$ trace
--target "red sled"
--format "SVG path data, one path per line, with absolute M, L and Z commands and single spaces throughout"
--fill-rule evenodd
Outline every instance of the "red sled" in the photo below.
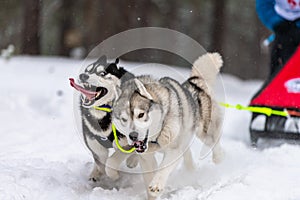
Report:
M 286 116 L 272 115 L 268 116 L 260 113 L 253 113 L 250 125 L 250 136 L 252 145 L 256 146 L 259 137 L 292 139 L 300 139 L 300 46 L 280 71 L 264 84 L 262 88 L 252 99 L 249 106 L 260 107 L 265 107 L 280 111 L 284 111 L 288 114 Z

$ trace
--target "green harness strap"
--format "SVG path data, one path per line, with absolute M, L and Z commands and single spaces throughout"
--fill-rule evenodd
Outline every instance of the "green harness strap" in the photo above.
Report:
M 112 122 L 112 130 L 114 137 L 115 142 L 117 147 L 120 151 L 124 153 L 128 153 L 128 154 L 133 152 L 134 150 L 135 152 L 135 147 L 130 148 L 132 149 L 126 150 L 120 145 L 120 144 L 118 140 L 116 128 L 114 124 Z M 93 108 L 97 110 L 98 110 L 110 113 L 111 111 L 112 113 L 112 109 L 107 107 L 102 107 L 94 106 Z
M 128 153 L 128 154 L 133 152 L 135 151 L 135 147 L 130 148 L 132 149 L 126 150 L 119 144 L 119 143 L 116 131 L 116 128 L 114 124 L 112 124 L 112 129 L 116 145 L 120 151 L 124 153 Z

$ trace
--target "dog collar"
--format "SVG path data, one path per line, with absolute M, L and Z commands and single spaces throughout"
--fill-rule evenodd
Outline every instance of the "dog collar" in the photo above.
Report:
M 117 131 L 115 126 L 112 122 L 112 130 L 115 142 L 116 145 L 119 150 L 124 153 L 133 153 L 131 152 L 135 151 L 135 147 L 130 148 L 132 149 L 127 150 L 122 147 L 119 143 L 118 137 L 117 135 Z M 99 106 L 94 106 L 94 109 L 110 113 L 111 111 L 112 113 L 112 107 L 109 105 L 103 105 Z
M 106 104 L 99 106 L 95 106 L 93 107 L 94 109 L 106 112 L 110 113 L 111 111 L 112 113 L 112 107 L 109 105 L 104 105 Z

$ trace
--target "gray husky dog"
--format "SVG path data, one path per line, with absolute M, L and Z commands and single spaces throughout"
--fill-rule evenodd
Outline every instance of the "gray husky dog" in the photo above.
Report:
M 81 92 L 80 101 L 80 107 L 82 122 L 82 131 L 85 143 L 88 148 L 92 153 L 95 162 L 93 170 L 90 176 L 90 180 L 95 181 L 93 182 L 99 181 L 101 175 L 105 174 L 105 170 L 110 171 L 110 165 L 107 165 L 108 149 L 113 147 L 114 136 L 113 135 L 111 125 L 112 125 L 111 112 L 109 111 L 112 107 L 118 93 L 118 88 L 120 88 L 122 83 L 129 79 L 134 77 L 133 75 L 121 67 L 117 67 L 118 59 L 113 63 L 108 63 L 106 57 L 102 56 L 95 62 L 87 66 L 84 72 L 79 75 L 79 84 L 75 83 L 74 79 L 70 79 L 70 83 L 72 87 Z M 132 159 L 127 162 L 129 167 L 134 167 L 136 162 Z M 118 139 L 125 140 L 124 136 L 117 131 Z M 117 151 L 113 156 L 117 159 L 120 152 Z M 114 171 L 115 180 L 118 174 Z M 120 166 L 113 166 L 117 168 Z M 127 145 L 123 142 L 125 146 Z
M 122 93 L 115 103 L 113 113 L 113 122 L 121 133 L 126 136 L 128 144 L 135 147 L 140 159 L 139 162 L 143 171 L 149 173 L 144 173 L 144 178 L 147 186 L 149 199 L 153 199 L 160 195 L 164 188 L 170 174 L 179 163 L 179 158 L 182 154 L 186 164 L 192 165 L 192 158 L 189 147 L 194 134 L 205 144 L 213 149 L 213 161 L 216 163 L 220 162 L 223 152 L 220 146 L 219 140 L 221 134 L 222 114 L 217 104 L 214 100 L 212 92 L 215 79 L 223 63 L 221 56 L 217 53 L 207 53 L 196 60 L 193 66 L 190 78 L 182 84 L 173 79 L 166 77 L 156 80 L 148 76 L 140 76 L 130 80 L 125 83 L 122 88 Z M 156 167 L 156 161 L 152 153 L 158 150 L 164 154 L 163 158 L 158 169 Z

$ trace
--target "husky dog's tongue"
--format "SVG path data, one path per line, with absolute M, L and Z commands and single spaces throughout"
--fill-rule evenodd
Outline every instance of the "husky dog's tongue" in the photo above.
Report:
M 91 100 L 96 97 L 97 93 L 96 91 L 94 92 L 95 91 L 90 91 L 85 89 L 79 85 L 76 84 L 73 78 L 69 78 L 70 82 L 70 85 L 76 89 L 77 90 L 84 94 L 89 100 Z

